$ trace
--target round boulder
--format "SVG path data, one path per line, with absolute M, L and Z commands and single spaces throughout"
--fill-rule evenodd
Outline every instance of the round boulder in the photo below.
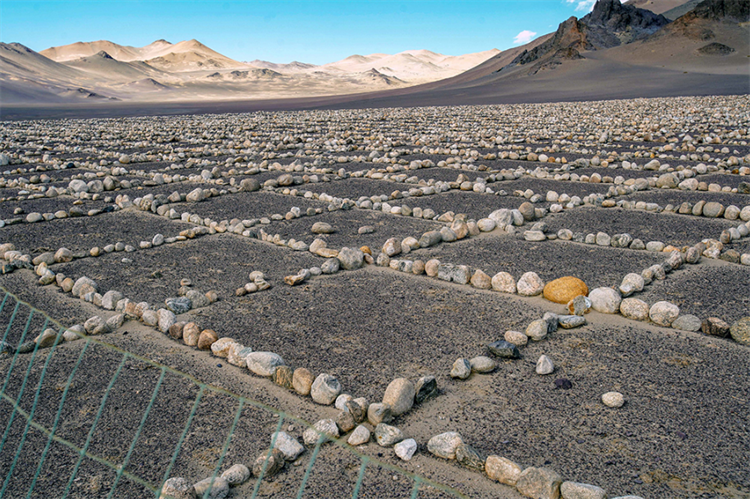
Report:
M 565 276 L 551 281 L 544 286 L 543 293 L 544 298 L 555 303 L 566 304 L 576 297 L 582 295 L 587 296 L 589 292 L 587 285 L 581 279 L 571 276 Z

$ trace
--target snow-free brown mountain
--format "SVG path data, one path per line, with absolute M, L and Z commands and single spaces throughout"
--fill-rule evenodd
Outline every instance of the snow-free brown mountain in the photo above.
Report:
M 409 51 L 391 56 L 380 54 L 350 57 L 336 63 L 309 67 L 294 62 L 284 74 L 284 65 L 255 61 L 260 67 L 236 61 L 238 68 L 204 66 L 177 70 L 153 62 L 166 55 L 204 50 L 196 43 L 171 44 L 163 41 L 141 48 L 128 48 L 146 67 L 163 72 L 147 74 L 130 82 L 103 80 L 81 62 L 68 58 L 83 51 L 80 46 L 57 47 L 50 53 L 69 65 L 49 61 L 40 65 L 40 55 L 21 46 L 4 45 L 0 54 L 15 51 L 13 65 L 0 58 L 4 102 L 68 102 L 83 115 L 94 109 L 97 115 L 242 111 L 280 109 L 410 106 L 565 101 L 689 95 L 750 94 L 750 4 L 745 0 L 705 0 L 673 21 L 653 11 L 615 0 L 599 0 L 588 15 L 563 21 L 555 32 L 542 36 L 525 45 L 497 53 L 467 71 L 457 71 L 454 76 L 414 85 L 420 80 L 397 76 L 414 67 L 438 67 L 450 58 L 426 51 Z M 645 4 L 666 12 L 689 7 L 692 0 L 676 7 L 666 0 L 653 0 Z M 398 62 L 398 68 L 389 67 L 385 61 Z M 30 109 L 19 105 L 21 115 Z M 205 59 L 220 60 L 202 53 Z M 44 70 L 28 71 L 42 65 Z M 411 66 L 412 57 L 420 60 Z

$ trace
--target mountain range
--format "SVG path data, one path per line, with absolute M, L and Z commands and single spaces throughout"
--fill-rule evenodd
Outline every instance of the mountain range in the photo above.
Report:
M 624 4 L 617 0 L 598 0 L 591 12 L 581 18 L 572 17 L 562 22 L 555 32 L 544 35 L 523 46 L 451 57 L 421 49 L 393 54 L 356 55 L 320 66 L 296 61 L 285 65 L 261 60 L 242 62 L 227 57 L 194 40 L 172 43 L 160 39 L 144 47 L 123 46 L 109 41 L 81 42 L 36 52 L 18 43 L 0 44 L 0 87 L 3 107 L 43 104 L 124 107 L 148 103 L 148 109 L 185 109 L 176 104 L 190 101 L 193 109 L 235 109 L 240 110 L 311 107 L 470 104 L 624 98 L 656 96 L 750 93 L 750 3 L 745 0 L 630 0 Z

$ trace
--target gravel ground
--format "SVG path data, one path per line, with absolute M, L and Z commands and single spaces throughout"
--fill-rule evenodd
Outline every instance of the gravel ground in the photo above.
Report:
M 737 188 L 741 182 L 750 183 L 750 177 L 732 174 L 728 174 L 717 174 L 697 175 L 695 178 L 700 182 L 705 182 L 709 184 L 714 183 L 721 185 L 722 187 L 729 186 L 733 188 Z
M 309 207 L 326 209 L 329 204 L 318 201 L 307 199 L 299 196 L 295 197 L 286 196 L 264 191 L 242 192 L 234 194 L 229 194 L 210 198 L 197 203 L 177 203 L 170 205 L 179 213 L 184 212 L 195 213 L 204 218 L 207 217 L 217 221 L 237 219 L 243 220 L 266 217 L 276 214 L 284 215 L 293 207 L 299 207 L 304 213 Z
M 703 265 L 696 267 L 689 267 L 685 270 L 669 275 L 665 281 L 657 281 L 647 288 L 640 298 L 650 303 L 666 299 L 679 306 L 682 313 L 694 314 L 701 318 L 712 317 L 719 317 L 730 324 L 744 316 L 750 315 L 750 269 L 746 266 L 717 261 L 708 261 Z
M 561 241 L 529 242 L 510 236 L 499 236 L 489 235 L 470 241 L 464 240 L 427 249 L 420 249 L 409 254 L 406 258 L 428 260 L 434 258 L 446 263 L 467 265 L 473 268 L 479 268 L 490 276 L 502 271 L 508 272 L 518 279 L 526 272 L 534 271 L 546 282 L 565 276 L 570 275 L 580 278 L 592 289 L 602 286 L 618 286 L 626 273 L 639 272 L 654 264 L 662 262 L 665 258 L 661 255 L 644 251 L 623 251 L 612 248 Z
M 466 214 L 468 219 L 478 220 L 486 217 L 494 211 L 501 208 L 517 209 L 526 199 L 510 196 L 499 196 L 492 194 L 480 194 L 472 192 L 451 190 L 443 193 L 407 200 L 406 204 L 412 207 L 431 208 L 439 215 L 451 210 L 457 214 L 461 213 Z
M 570 196 L 578 195 L 581 198 L 589 194 L 597 193 L 606 194 L 610 184 L 595 184 L 576 182 L 562 182 L 545 179 L 539 179 L 525 176 L 513 181 L 503 181 L 490 184 L 494 190 L 503 189 L 510 194 L 517 190 L 525 191 L 527 189 L 533 190 L 535 194 L 539 194 L 546 198 L 547 191 L 554 191 L 560 194 L 566 193 Z
M 176 236 L 184 229 L 193 227 L 193 225 L 167 219 L 148 213 L 129 210 L 99 214 L 93 217 L 82 217 L 59 219 L 31 224 L 25 223 L 8 226 L 2 229 L 2 241 L 12 243 L 20 250 L 36 255 L 45 251 L 56 251 L 63 246 L 73 251 L 87 251 L 96 246 L 102 248 L 107 245 L 122 242 L 138 248 L 139 242 L 145 240 L 150 241 L 158 232 L 167 237 Z M 124 255 L 118 253 L 121 259 Z
M 54 198 L 43 198 L 31 200 L 15 201 L 11 201 L 0 203 L 0 219 L 6 220 L 16 218 L 21 218 L 25 219 L 28 214 L 34 212 L 43 213 L 54 213 L 59 210 L 69 211 L 72 207 L 77 206 L 84 214 L 93 209 L 101 209 L 107 206 L 111 206 L 113 203 L 105 203 L 103 199 L 95 201 L 89 200 L 83 200 L 82 204 L 76 205 L 72 204 L 76 199 L 66 196 L 59 196 Z M 16 216 L 15 210 L 20 207 L 24 212 Z
M 718 239 L 722 231 L 730 227 L 738 226 L 736 222 L 723 219 L 714 219 L 667 213 L 654 213 L 637 210 L 626 210 L 617 208 L 600 209 L 585 207 L 549 215 L 543 219 L 549 226 L 549 232 L 554 233 L 563 228 L 586 234 L 602 231 L 610 235 L 628 233 L 634 238 L 639 238 L 645 243 L 652 241 L 660 241 L 678 246 L 695 244 L 706 238 Z
M 305 184 L 302 188 L 309 191 L 317 193 L 325 193 L 335 197 L 344 198 L 348 198 L 356 201 L 359 197 L 364 196 L 368 197 L 385 195 L 388 196 L 395 191 L 408 190 L 412 185 L 387 181 L 355 178 L 349 178 L 332 182 L 312 183 Z
M 725 206 L 734 205 L 740 208 L 750 204 L 750 195 L 743 194 L 701 191 L 683 191 L 675 189 L 643 191 L 618 198 L 619 199 L 626 199 L 637 202 L 638 201 L 653 202 L 658 204 L 663 207 L 669 204 L 678 206 L 684 202 L 689 202 L 694 204 L 702 200 L 708 202 L 719 202 Z

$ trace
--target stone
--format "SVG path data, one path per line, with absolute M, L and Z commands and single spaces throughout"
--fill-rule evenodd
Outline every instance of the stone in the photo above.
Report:
M 536 364 L 536 373 L 540 375 L 547 375 L 553 373 L 555 369 L 554 365 L 551 359 L 547 355 L 543 355 L 539 357 L 539 358 Z
M 523 232 L 524 240 L 531 242 L 538 242 L 545 241 L 547 237 L 542 231 L 538 230 L 528 230 Z
M 390 238 L 383 244 L 382 252 L 388 256 L 388 257 L 392 257 L 401 253 L 401 243 L 395 238 Z
M 567 481 L 560 484 L 560 492 L 563 499 L 606 499 L 607 495 L 604 489 L 597 486 Z
M 335 232 L 334 228 L 329 224 L 325 222 L 317 222 L 312 225 L 311 232 L 315 234 L 331 234 Z
M 229 351 L 232 345 L 237 343 L 231 338 L 225 337 L 220 339 L 217 339 L 211 343 L 210 348 L 213 355 L 222 358 L 227 358 L 229 354 Z M 200 336 L 199 338 L 199 345 L 200 343 Z M 170 330 L 171 333 L 171 327 Z
M 595 244 L 599 246 L 610 246 L 611 244 L 611 236 L 610 236 L 606 233 L 602 232 L 598 232 L 595 237 Z
M 477 221 L 477 226 L 481 232 L 489 232 L 493 231 L 496 227 L 496 222 L 489 218 L 484 218 Z
M 450 374 L 452 378 L 462 379 L 466 379 L 470 376 L 471 372 L 471 365 L 468 359 L 462 358 L 458 358 L 453 364 Z
M 455 454 L 456 454 L 456 461 L 461 465 L 467 468 L 482 472 L 484 471 L 485 463 L 477 451 L 467 444 L 466 443 L 462 443 L 457 446 Z
M 285 365 L 277 366 L 272 376 L 272 381 L 277 385 L 289 389 L 293 389 L 293 371 L 291 367 Z
M 487 345 L 489 352 L 498 357 L 516 359 L 521 357 L 520 353 L 516 345 L 504 340 L 500 340 Z
M 319 439 L 325 440 L 338 438 L 340 434 L 336 423 L 330 419 L 324 419 L 315 423 L 312 428 L 308 428 L 303 434 L 303 440 L 306 445 L 311 446 L 316 445 Z
M 371 433 L 369 429 L 363 425 L 358 425 L 354 430 L 347 441 L 348 444 L 352 446 L 356 446 L 365 444 L 369 442 L 371 437 Z
M 497 363 L 492 359 L 488 357 L 484 356 L 478 356 L 469 360 L 472 372 L 483 374 L 489 373 L 493 371 L 497 368 Z
M 197 497 L 195 488 L 185 478 L 179 477 L 174 477 L 165 481 L 160 493 L 159 499 L 196 499 Z
M 645 284 L 643 277 L 639 274 L 635 273 L 628 273 L 623 279 L 619 287 L 619 290 L 623 298 L 629 296 L 635 292 L 639 292 L 642 291 Z
M 245 178 L 240 182 L 239 187 L 240 191 L 249 192 L 260 190 L 261 186 L 257 179 L 251 178 Z
M 544 286 L 543 293 L 544 298 L 555 303 L 566 304 L 579 295 L 586 296 L 589 292 L 587 285 L 582 280 L 572 276 L 565 276 L 551 281 Z
M 398 416 L 410 410 L 413 406 L 416 394 L 414 384 L 410 381 L 404 378 L 397 378 L 390 383 L 387 388 L 383 397 L 382 403 L 389 405 L 393 416 Z
M 257 477 L 269 478 L 274 476 L 282 470 L 286 462 L 285 457 L 278 449 L 274 448 L 269 451 L 265 451 L 254 461 L 253 468 L 253 474 Z
M 60 248 L 55 252 L 54 257 L 54 261 L 57 263 L 65 263 L 69 262 L 73 260 L 73 252 L 66 248 Z
M 578 327 L 585 325 L 587 321 L 583 316 L 575 315 L 561 315 L 557 317 L 559 327 L 566 329 L 570 329 Z
M 413 457 L 417 450 L 417 442 L 413 438 L 409 438 L 401 441 L 394 446 L 395 453 L 398 457 L 404 461 L 409 461 Z
M 229 485 L 227 481 L 219 476 L 214 478 L 209 477 L 194 484 L 193 486 L 197 497 L 207 499 L 225 499 L 229 493 Z
M 393 418 L 390 406 L 380 403 L 374 403 L 370 404 L 367 410 L 367 416 L 368 422 L 374 426 L 376 426 L 381 423 L 389 423 Z
M 341 392 L 342 388 L 340 382 L 334 377 L 328 374 L 322 373 L 316 378 L 311 387 L 310 394 L 314 402 L 323 405 L 332 405 Z
M 210 350 L 212 345 L 219 339 L 215 331 L 211 329 L 204 329 L 198 337 L 198 346 L 197 344 L 199 350 Z
M 192 308 L 192 302 L 189 298 L 183 297 L 176 297 L 172 298 L 167 298 L 165 302 L 166 308 L 175 314 L 180 315 L 186 313 Z
M 265 377 L 271 377 L 274 373 L 277 366 L 285 364 L 282 357 L 275 353 L 271 352 L 253 352 L 247 355 L 247 366 L 250 371 L 257 375 Z
M 459 284 L 468 284 L 470 277 L 470 272 L 468 267 L 464 265 L 442 264 L 442 263 L 438 265 L 438 279 Z
M 679 308 L 678 306 L 666 301 L 659 301 L 652 305 L 649 311 L 649 318 L 655 323 L 662 326 L 669 327 L 679 315 Z
M 508 342 L 519 347 L 525 346 L 528 342 L 528 337 L 524 333 L 516 331 L 510 330 L 504 333 L 504 339 Z
M 158 329 L 163 333 L 167 334 L 170 328 L 176 321 L 176 317 L 174 313 L 166 309 L 159 309 L 157 312 L 158 325 Z
M 535 499 L 558 499 L 560 496 L 560 486 L 562 482 L 562 478 L 553 470 L 546 468 L 542 468 L 530 467 L 521 472 L 517 480 L 516 487 L 519 493 L 524 496 Z
M 470 281 L 472 286 L 478 289 L 490 289 L 492 286 L 490 277 L 486 273 L 481 270 L 477 269 L 472 276 Z
M 364 252 L 359 249 L 355 248 L 342 247 L 336 258 L 338 259 L 342 268 L 346 270 L 355 270 L 363 266 L 364 258 Z
M 402 431 L 396 427 L 381 423 L 375 427 L 375 434 L 376 442 L 382 447 L 390 447 L 403 440 L 404 436 Z
M 589 294 L 589 298 L 592 303 L 592 308 L 596 311 L 602 313 L 613 314 L 617 313 L 622 299 L 619 292 L 610 287 L 602 287 L 592 290 Z
M 525 221 L 532 221 L 536 218 L 535 214 L 535 210 L 533 204 L 527 201 L 519 206 L 518 210 L 522 216 Z
M 340 260 L 341 254 L 339 254 L 339 257 L 335 258 L 327 259 L 321 266 L 321 270 L 322 274 L 333 274 L 339 271 L 340 267 Z
M 741 344 L 746 345 L 750 345 L 750 316 L 746 316 L 733 323 L 730 329 L 730 334 L 733 340 Z
M 437 245 L 443 240 L 440 231 L 428 231 L 421 236 L 419 240 L 419 244 L 421 248 L 425 248 Z
M 305 368 L 298 368 L 294 370 L 292 382 L 294 390 L 300 395 L 305 396 L 309 395 L 315 378 L 309 370 Z
M 243 345 L 236 343 L 230 346 L 227 358 L 228 363 L 234 366 L 241 367 L 247 367 L 247 356 L 253 351 L 252 348 L 243 346 Z
M 40 348 L 45 348 L 50 347 L 54 345 L 58 339 L 58 332 L 51 328 L 46 328 L 41 334 L 36 337 L 34 341 L 38 346 Z
M 710 218 L 716 218 L 721 217 L 724 213 L 725 208 L 721 203 L 715 202 L 707 202 L 703 207 L 702 212 L 702 216 Z
M 516 485 L 517 481 L 523 470 L 521 466 L 513 461 L 503 457 L 492 455 L 487 457 L 485 464 L 485 471 L 488 477 L 491 479 L 507 485 L 514 486 Z
M 347 411 L 340 411 L 336 419 L 337 426 L 339 427 L 341 433 L 347 433 L 356 427 L 356 423 L 352 415 Z
M 430 453 L 438 457 L 451 460 L 456 459 L 456 450 L 460 444 L 464 443 L 460 434 L 456 432 L 446 432 L 441 434 L 434 436 L 428 441 L 427 448 Z
M 607 406 L 613 408 L 618 408 L 622 406 L 625 402 L 624 397 L 621 393 L 617 392 L 608 392 L 602 395 L 602 402 Z
M 190 322 L 185 325 L 183 329 L 183 340 L 186 345 L 191 346 L 195 346 L 197 345 L 201 330 L 197 324 L 193 322 Z
M 420 404 L 431 398 L 437 396 L 438 390 L 436 379 L 434 376 L 425 376 L 418 380 L 415 387 L 415 403 Z
M 587 296 L 579 295 L 571 300 L 567 305 L 568 311 L 572 314 L 582 316 L 589 312 L 592 306 L 592 302 Z
M 78 297 L 82 296 L 83 292 L 89 292 L 90 290 L 97 291 L 98 287 L 96 283 L 92 280 L 86 277 L 82 277 L 76 280 L 71 291 L 74 296 Z
M 84 324 L 85 331 L 90 335 L 94 335 L 105 334 L 111 331 L 107 328 L 106 321 L 101 317 L 97 316 L 93 316 L 87 320 Z
M 123 294 L 117 291 L 111 290 L 105 293 L 102 297 L 102 308 L 109 310 L 114 310 L 119 300 L 123 299 Z
M 251 474 L 250 470 L 243 464 L 239 463 L 232 466 L 226 470 L 222 473 L 221 478 L 225 479 L 230 486 L 240 485 L 245 482 L 250 478 Z
M 493 290 L 506 293 L 515 294 L 517 290 L 517 286 L 516 281 L 510 273 L 504 272 L 499 272 L 492 277 L 491 281 L 491 285 Z
M 724 337 L 728 337 L 730 334 L 730 325 L 724 321 L 718 318 L 714 317 L 709 317 L 702 322 L 701 329 L 704 334 L 713 336 Z
M 538 275 L 534 272 L 527 272 L 521 276 L 516 285 L 518 294 L 522 296 L 535 296 L 541 294 L 544 288 L 544 283 Z
M 672 322 L 671 326 L 672 328 L 685 331 L 696 332 L 700 330 L 702 321 L 697 316 L 689 314 L 680 315 L 680 316 Z
M 550 331 L 548 321 L 544 319 L 538 319 L 531 322 L 527 327 L 525 333 L 527 337 L 534 341 L 540 341 L 544 339 Z
M 644 321 L 649 318 L 649 307 L 647 303 L 639 299 L 633 298 L 625 298 L 620 305 L 620 313 L 625 317 L 632 320 Z

